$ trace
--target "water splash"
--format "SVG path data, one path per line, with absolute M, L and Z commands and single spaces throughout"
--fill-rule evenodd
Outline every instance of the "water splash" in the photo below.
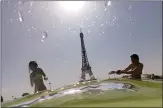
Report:
M 61 24 L 63 24 L 63 20 L 61 20 Z
M 129 14 L 129 20 L 131 24 L 134 24 L 135 22 L 136 21 L 132 19 L 131 14 Z
M 88 30 L 88 34 L 92 31 Z
M 87 18 L 86 16 L 86 20 L 89 20 L 88 16 Z
M 105 24 L 101 24 L 101 27 L 105 26 L 103 25 Z
M 132 8 L 132 4 L 130 4 L 128 8 L 128 10 L 129 12 Z
M 24 20 L 21 12 L 22 11 L 18 12 L 19 20 L 21 22 L 25 21 Z
M 93 5 L 93 9 L 96 10 L 96 1 Z
M 42 34 L 42 40 L 41 40 L 43 43 L 48 36 L 48 34 L 45 30 Z
M 13 19 L 11 17 L 10 20 L 11 24 L 13 21 Z
M 32 30 L 30 29 L 26 30 L 29 32 Z
M 33 4 L 33 1 L 29 1 L 29 4 L 32 8 Z
M 113 16 L 113 22 L 117 19 L 115 18 L 117 17 Z
M 105 5 L 106 7 L 111 5 L 111 1 L 106 0 Z
M 133 33 L 129 33 L 129 36 L 133 35 L 131 34 Z
M 18 5 L 24 5 L 25 4 L 25 0 L 20 0 L 19 2 L 18 0 Z
M 28 10 L 28 13 L 31 14 L 31 10 Z

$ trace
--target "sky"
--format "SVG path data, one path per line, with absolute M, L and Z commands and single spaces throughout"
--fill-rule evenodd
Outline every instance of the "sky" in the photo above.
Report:
M 21 2 L 15 0 L 11 1 L 2 1 L 1 10 L 1 29 L 2 39 L 1 48 L 2 60 L 1 64 L 2 72 L 1 76 L 2 78 L 2 94 L 5 100 L 11 100 L 12 96 L 19 97 L 25 92 L 33 93 L 34 89 L 30 85 L 29 80 L 28 65 L 29 61 L 35 60 L 48 76 L 49 80 L 45 82 L 48 89 L 49 87 L 48 83 L 50 82 L 53 89 L 79 81 L 81 70 L 82 61 L 81 56 L 81 49 L 79 33 L 81 28 L 84 35 L 84 39 L 88 57 L 94 76 L 100 79 L 108 78 L 108 72 L 114 70 L 123 69 L 130 64 L 130 55 L 134 53 L 138 54 L 140 57 L 140 62 L 144 64 L 143 74 L 147 73 L 151 74 L 152 73 L 160 75 L 162 74 L 162 5 L 161 1 L 139 1 L 129 1 L 85 1 L 83 6 L 73 5 L 70 2 L 65 5 L 59 1 L 31 1 Z M 80 6 L 80 10 L 76 8 Z

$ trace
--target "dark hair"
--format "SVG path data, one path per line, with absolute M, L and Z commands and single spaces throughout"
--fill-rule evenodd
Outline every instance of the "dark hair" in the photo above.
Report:
M 137 54 L 133 54 L 129 57 L 139 60 L 139 56 Z
M 34 65 L 36 67 L 38 67 L 38 63 L 37 65 L 36 61 L 30 61 L 29 64 L 29 66 Z

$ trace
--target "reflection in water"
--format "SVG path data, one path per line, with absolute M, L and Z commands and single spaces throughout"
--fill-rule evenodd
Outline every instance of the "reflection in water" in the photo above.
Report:
M 35 103 L 42 102 L 45 100 L 54 99 L 67 95 L 81 94 L 88 95 L 96 95 L 109 90 L 115 90 L 130 91 L 136 91 L 134 90 L 135 86 L 130 84 L 116 83 L 111 82 L 109 83 L 93 84 L 91 85 L 79 87 L 74 88 L 65 90 L 63 90 L 63 87 L 62 90 L 64 91 L 61 91 L 57 93 L 50 94 L 46 96 L 42 96 L 36 99 L 19 104 L 12 106 L 13 107 L 26 107 Z

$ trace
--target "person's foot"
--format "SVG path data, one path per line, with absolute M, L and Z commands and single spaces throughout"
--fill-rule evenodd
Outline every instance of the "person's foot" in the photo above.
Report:
M 90 80 L 98 80 L 94 77 L 91 77 Z
M 79 82 L 84 82 L 86 80 L 82 78 L 81 79 Z

